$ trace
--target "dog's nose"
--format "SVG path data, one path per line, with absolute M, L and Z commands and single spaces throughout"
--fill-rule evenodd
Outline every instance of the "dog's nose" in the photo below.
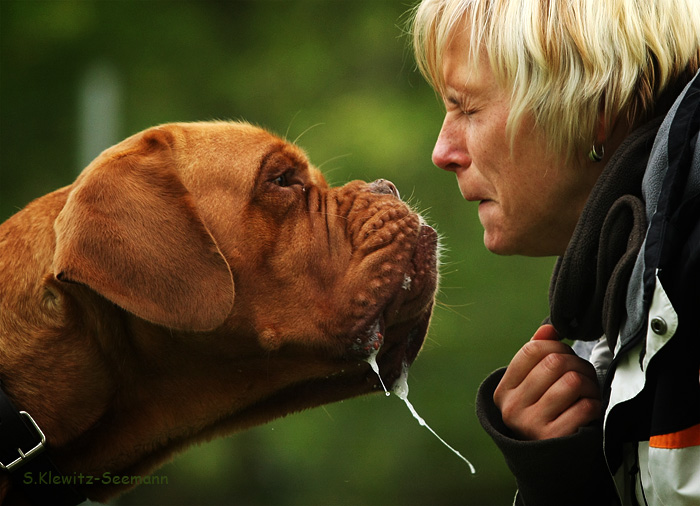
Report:
M 383 194 L 392 195 L 397 198 L 401 198 L 398 190 L 394 184 L 391 181 L 383 179 L 379 179 L 369 184 L 369 188 L 372 193 L 379 194 Z

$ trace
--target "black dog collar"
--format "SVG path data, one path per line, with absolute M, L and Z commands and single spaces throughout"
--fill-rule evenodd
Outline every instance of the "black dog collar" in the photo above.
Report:
M 29 413 L 17 410 L 0 386 L 0 472 L 8 473 L 16 487 L 20 488 L 30 502 L 37 506 L 74 506 L 88 499 L 69 483 L 61 479 L 63 476 L 50 458 L 44 434 Z

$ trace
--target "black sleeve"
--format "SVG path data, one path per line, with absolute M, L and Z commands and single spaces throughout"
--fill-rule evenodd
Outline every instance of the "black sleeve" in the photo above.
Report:
M 572 436 L 539 441 L 523 441 L 516 439 L 502 421 L 501 413 L 493 401 L 493 394 L 504 373 L 505 368 L 492 373 L 480 386 L 476 401 L 477 418 L 499 448 L 516 480 L 518 492 L 515 504 L 520 506 L 603 505 L 617 505 L 619 501 L 603 455 L 602 427 L 598 425 L 584 427 Z

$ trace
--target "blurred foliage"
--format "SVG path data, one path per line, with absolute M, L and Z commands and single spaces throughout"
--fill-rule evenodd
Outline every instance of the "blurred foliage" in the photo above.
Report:
M 91 69 L 108 68 L 118 92 L 118 115 L 102 119 L 118 126 L 111 143 L 159 122 L 242 118 L 298 141 L 334 185 L 354 179 L 390 178 L 442 234 L 443 253 L 441 287 L 429 338 L 409 377 L 410 399 L 429 424 L 477 467 L 477 476 L 470 476 L 467 466 L 419 425 L 398 398 L 373 395 L 307 411 L 190 450 L 154 474 L 168 477 L 168 485 L 143 486 L 114 502 L 119 505 L 163 504 L 308 505 L 471 505 L 510 504 L 515 485 L 498 451 L 479 426 L 474 413 L 474 397 L 480 381 L 493 370 L 508 363 L 515 351 L 529 338 L 547 312 L 547 288 L 552 259 L 498 258 L 485 250 L 475 207 L 462 199 L 452 176 L 433 167 L 429 157 L 442 120 L 442 105 L 417 73 L 403 26 L 411 4 L 406 0 L 173 1 L 1 0 L 0 5 L 0 219 L 4 219 L 36 197 L 71 182 L 86 162 L 80 148 L 81 129 L 100 129 L 100 120 L 81 126 L 81 91 Z

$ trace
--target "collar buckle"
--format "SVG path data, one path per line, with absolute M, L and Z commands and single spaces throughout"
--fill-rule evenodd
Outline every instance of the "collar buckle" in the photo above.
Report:
M 7 464 L 0 462 L 0 469 L 11 472 L 16 468 L 29 461 L 45 449 L 46 437 L 29 413 L 25 411 L 19 411 L 20 414 L 30 422 L 40 439 L 39 443 L 29 450 L 25 452 L 20 448 L 16 448 L 19 455 L 17 459 Z

